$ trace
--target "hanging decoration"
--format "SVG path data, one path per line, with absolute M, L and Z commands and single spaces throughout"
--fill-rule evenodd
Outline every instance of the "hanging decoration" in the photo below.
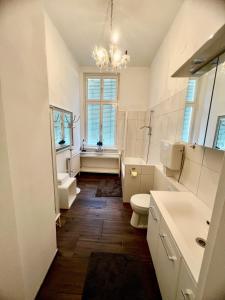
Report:
M 126 50 L 124 55 L 122 51 L 118 46 L 115 41 L 110 43 L 108 51 L 105 47 L 99 46 L 95 46 L 93 51 L 92 56 L 94 59 L 98 68 L 102 71 L 104 70 L 109 71 L 117 72 L 119 70 L 123 68 L 126 68 L 127 65 L 130 61 L 130 55 L 128 55 L 128 51 Z M 110 32 L 111 38 L 112 40 L 113 32 L 113 20 L 114 4 L 114 0 L 110 0 Z

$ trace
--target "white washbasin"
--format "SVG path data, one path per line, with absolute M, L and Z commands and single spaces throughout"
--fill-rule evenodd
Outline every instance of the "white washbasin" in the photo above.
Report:
M 152 191 L 151 193 L 174 238 L 180 250 L 197 283 L 200 270 L 204 252 L 204 248 L 197 244 L 196 239 L 199 237 L 207 240 L 209 226 L 206 222 L 211 219 L 211 211 L 207 206 L 190 192 L 172 192 Z

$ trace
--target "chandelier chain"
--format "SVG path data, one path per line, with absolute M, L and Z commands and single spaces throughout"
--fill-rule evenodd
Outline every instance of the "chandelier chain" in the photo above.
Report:
M 111 16 L 110 21 L 110 27 L 112 33 L 113 25 L 113 13 L 114 5 L 113 0 L 111 0 L 111 14 L 110 18 Z
M 110 45 L 109 46 L 109 50 L 101 46 L 95 46 L 92 55 L 95 61 L 97 66 L 101 71 L 104 70 L 116 72 L 122 68 L 126 68 L 127 65 L 130 61 L 130 57 L 127 52 L 127 49 L 124 54 L 122 52 L 115 41 L 111 41 Z M 110 16 L 110 33 L 112 39 L 113 31 L 113 22 L 114 4 L 114 0 L 108 0 L 107 16 Z M 109 8 L 110 10 L 110 15 L 109 12 Z

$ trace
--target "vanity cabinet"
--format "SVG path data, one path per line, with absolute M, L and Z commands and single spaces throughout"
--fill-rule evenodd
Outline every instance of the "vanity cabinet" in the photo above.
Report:
M 148 223 L 147 240 L 151 255 L 155 269 L 156 269 L 157 265 L 156 261 L 157 261 L 158 241 L 159 232 L 160 226 L 159 228 L 160 222 L 160 215 L 154 201 L 152 197 L 151 196 L 150 209 L 149 207 Z
M 182 260 L 180 273 L 178 286 L 177 291 L 177 295 L 176 300 L 193 300 L 195 299 L 196 285 L 196 284 L 184 260 Z
M 163 300 L 194 300 L 196 292 L 196 282 L 182 254 L 182 249 L 178 245 L 170 229 L 171 224 L 169 218 L 167 223 L 164 217 L 164 211 L 160 203 L 159 199 L 155 200 L 151 194 L 150 208 L 149 211 L 148 219 L 147 240 L 154 266 L 160 290 L 161 294 Z
M 159 285 L 161 293 L 163 299 L 172 300 L 176 299 L 177 286 L 180 267 L 181 261 L 181 255 L 172 237 L 171 236 L 166 224 L 163 219 L 161 219 L 160 226 L 158 242 L 158 246 L 156 266 L 156 272 Z

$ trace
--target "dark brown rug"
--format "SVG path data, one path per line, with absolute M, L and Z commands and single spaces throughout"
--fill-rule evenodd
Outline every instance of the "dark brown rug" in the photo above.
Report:
M 88 269 L 83 292 L 82 300 L 161 300 L 160 294 L 155 274 L 154 268 L 151 262 L 141 261 L 132 256 L 124 254 L 101 253 L 93 252 L 90 257 L 89 262 Z
M 101 181 L 97 188 L 97 190 L 95 196 L 98 197 L 122 197 L 121 179 L 119 176 L 115 175 L 115 178 L 109 180 L 105 179 L 106 180 Z

